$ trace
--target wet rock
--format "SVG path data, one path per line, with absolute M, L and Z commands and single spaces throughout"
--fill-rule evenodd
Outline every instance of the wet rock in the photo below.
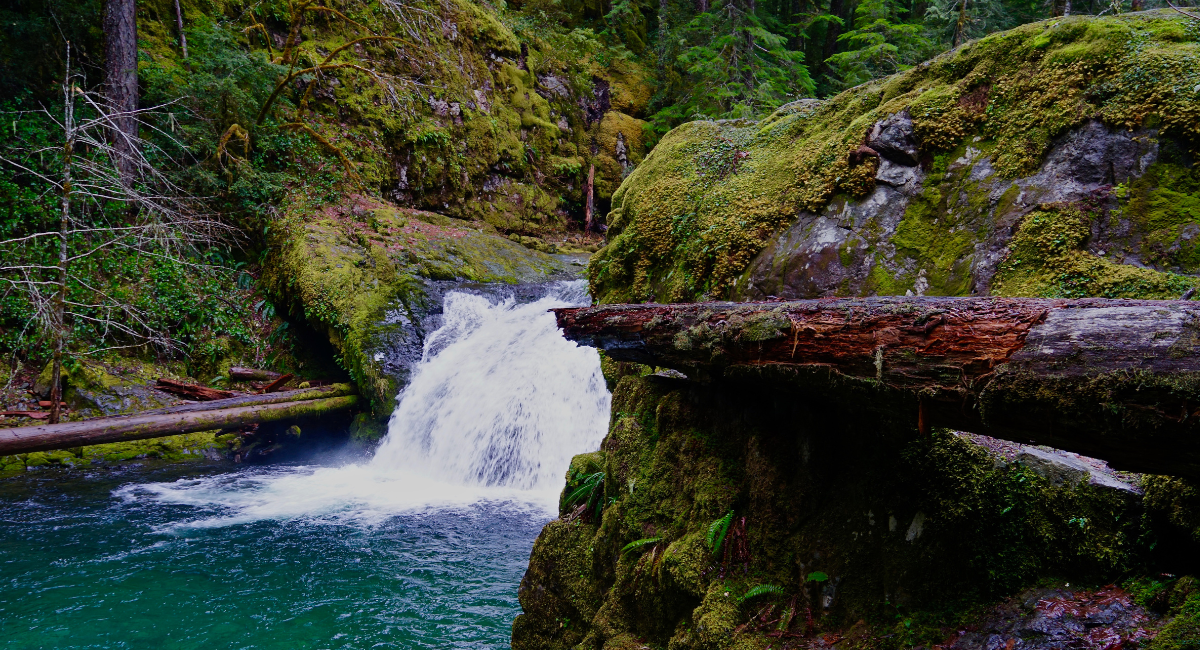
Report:
M 908 290 L 916 294 L 921 269 L 932 270 L 930 255 L 948 242 L 906 240 L 900 222 L 907 220 L 951 238 L 958 232 L 980 233 L 962 246 L 950 268 L 937 268 L 937 277 L 925 277 L 931 293 L 945 295 L 987 295 L 1000 263 L 1008 256 L 1008 244 L 1027 214 L 1043 205 L 1103 201 L 1113 185 L 1141 176 L 1158 158 L 1157 131 L 1110 129 L 1096 121 L 1088 122 L 1056 142 L 1035 174 L 1014 180 L 1000 178 L 993 170 L 992 157 L 968 145 L 961 156 L 951 162 L 935 187 L 924 188 L 926 174 L 910 156 L 911 121 L 902 112 L 879 122 L 872 129 L 867 146 L 881 155 L 874 192 L 859 200 L 835 199 L 818 213 L 804 211 L 751 262 L 733 294 L 738 299 L 759 300 L 771 295 L 781 298 L 815 298 L 864 293 L 901 294 Z M 1089 245 L 1102 251 L 1111 248 L 1110 242 L 1128 239 L 1127 228 L 1117 219 L 1097 220 Z M 1126 264 L 1149 265 L 1131 252 L 1123 257 Z M 893 278 L 887 286 L 878 286 L 878 278 Z M 917 249 L 928 245 L 928 253 Z
M 1105 649 L 1134 646 L 1153 637 L 1152 627 L 1155 622 L 1148 612 L 1134 603 L 1130 593 L 1111 585 L 1094 591 L 1073 590 L 1068 587 L 1030 590 L 997 606 L 976 623 L 958 632 L 944 647 L 954 650 L 1077 650 Z
M 1133 494 L 1138 494 L 1137 488 L 1120 480 L 1110 472 L 1090 463 L 1079 455 L 1059 450 L 1044 450 L 1033 447 L 1024 447 L 1015 459 L 1024 464 L 1037 474 L 1047 479 L 1055 486 L 1072 486 L 1084 483 L 1091 485 Z M 1102 466 L 1102 461 L 1093 461 Z
M 915 166 L 918 162 L 918 151 L 913 132 L 913 123 L 908 111 L 902 111 L 877 122 L 871 129 L 868 135 L 866 145 L 887 159 L 895 163 L 906 166 Z
M 917 168 L 910 166 L 905 166 L 894 162 L 884 157 L 880 162 L 876 175 L 876 181 L 883 184 L 898 188 L 907 186 L 915 182 L 918 178 L 918 172 Z
M 561 77 L 553 74 L 538 74 L 537 79 L 538 87 L 537 92 L 545 98 L 550 100 L 552 97 L 569 98 L 571 94 L 567 81 Z

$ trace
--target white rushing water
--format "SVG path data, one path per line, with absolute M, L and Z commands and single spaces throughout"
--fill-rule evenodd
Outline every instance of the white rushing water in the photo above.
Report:
M 597 449 L 608 427 L 610 397 L 603 380 L 596 351 L 565 340 L 557 328 L 551 308 L 587 304 L 586 283 L 577 281 L 553 284 L 542 299 L 529 303 L 457 292 L 446 295 L 442 326 L 426 338 L 423 355 L 391 418 L 387 435 L 370 462 L 334 467 L 257 468 L 214 477 L 122 487 L 115 494 L 127 500 L 146 498 L 217 509 L 219 514 L 187 523 L 188 527 L 220 526 L 262 519 L 306 518 L 367 521 L 415 510 L 464 506 L 488 500 L 512 501 L 515 506 L 553 510 L 571 456 Z

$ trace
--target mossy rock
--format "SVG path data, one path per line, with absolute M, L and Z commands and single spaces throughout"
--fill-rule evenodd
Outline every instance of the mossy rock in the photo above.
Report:
M 292 215 L 276 235 L 279 252 L 267 261 L 262 282 L 289 315 L 304 322 L 330 341 L 341 365 L 368 399 L 377 417 L 391 412 L 392 402 L 407 377 L 384 370 L 384 350 L 399 338 L 421 336 L 420 331 L 404 327 L 403 323 L 419 323 L 426 306 L 425 280 L 452 280 L 488 283 L 525 283 L 569 276 L 566 262 L 499 235 L 488 225 L 366 200 L 348 206 L 331 206 L 319 212 Z
M 175 403 L 177 398 L 149 387 L 152 374 L 158 374 L 146 365 L 135 360 L 123 360 L 124 364 L 130 371 L 124 374 L 114 374 L 104 363 L 72 360 L 62 366 L 63 398 L 69 408 L 86 416 L 108 416 L 158 408 Z M 49 398 L 52 381 L 52 363 L 47 363 L 35 382 L 34 391 L 45 400 Z
M 1167 10 L 1115 17 L 1073 17 L 1030 24 L 978 40 L 906 71 L 850 89 L 827 101 L 801 100 L 760 121 L 691 122 L 668 133 L 613 194 L 608 245 L 594 257 L 589 269 L 593 295 L 601 302 L 686 301 L 707 298 L 816 297 L 838 295 L 987 295 L 992 294 L 1164 296 L 1195 281 L 1171 275 L 1196 273 L 1200 198 L 1194 162 L 1200 143 L 1200 45 L 1196 23 Z M 1074 260 L 1021 258 L 1036 280 L 996 279 L 998 268 L 1011 255 L 1009 240 L 1031 213 L 1043 209 L 1077 211 L 1087 237 L 1075 244 Z M 906 139 L 911 150 L 888 140 L 889 127 Z M 1071 287 L 1076 271 L 1088 277 Z
M 921 644 L 970 613 L 1047 579 L 1099 585 L 1149 568 L 1155 561 L 1153 524 L 1142 517 L 1141 500 L 1134 489 L 1048 479 L 1029 466 L 994 455 L 965 438 L 943 430 L 923 438 L 916 430 L 915 417 L 891 417 L 838 409 L 789 384 L 750 380 L 707 384 L 627 373 L 620 376 L 613 398 L 613 420 L 601 451 L 575 457 L 567 477 L 567 490 L 602 464 L 605 506 L 598 526 L 567 510 L 539 536 L 522 588 L 523 613 L 514 627 L 513 648 L 607 647 L 634 638 L 652 646 L 682 649 L 767 647 L 773 628 L 750 623 L 761 609 L 796 603 L 801 628 L 807 607 L 819 632 L 841 633 L 863 620 L 862 639 L 890 637 L 898 606 L 910 619 L 922 621 Z M 570 636 L 551 622 L 566 617 L 573 622 Z M 863 399 L 872 399 L 870 386 L 857 388 Z

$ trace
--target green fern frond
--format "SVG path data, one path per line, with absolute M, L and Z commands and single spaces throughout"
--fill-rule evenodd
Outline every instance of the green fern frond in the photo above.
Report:
M 578 486 L 563 498 L 563 508 L 571 508 L 582 505 L 588 510 L 594 510 L 597 521 L 600 517 L 606 504 L 604 498 L 604 489 L 605 473 L 601 471 L 586 475 Z
M 773 585 L 759 585 L 752 588 L 744 594 L 738 598 L 739 605 L 751 599 L 759 596 L 768 594 L 775 595 L 782 595 L 785 593 L 783 588 Z
M 718 552 L 734 516 L 734 511 L 731 509 L 726 515 L 714 521 L 709 527 L 706 539 L 707 544 L 714 554 Z
M 623 557 L 627 552 L 641 548 L 658 542 L 662 540 L 661 536 L 652 538 L 645 538 L 634 541 L 624 546 L 621 550 L 621 556 Z

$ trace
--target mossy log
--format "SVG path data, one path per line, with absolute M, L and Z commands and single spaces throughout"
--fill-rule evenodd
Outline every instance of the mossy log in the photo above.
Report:
M 260 381 L 265 380 L 272 381 L 280 377 L 281 373 L 260 369 L 233 366 L 229 370 L 229 379 L 236 381 L 249 381 L 256 380 Z
M 357 394 L 353 384 L 337 383 L 328 386 L 275 392 L 274 393 L 245 395 L 224 399 L 185 404 L 139 412 L 137 415 L 147 415 L 181 413 L 207 411 L 243 406 L 271 404 L 329 398 Z M 105 419 L 129 417 L 125 415 L 117 415 Z
M 238 427 L 254 424 L 326 414 L 352 408 L 359 402 L 356 395 L 344 395 L 336 397 L 246 405 L 227 408 L 122 416 L 56 424 L 24 427 L 0 430 L 0 455 L 7 455 L 167 436 L 185 433 Z
M 618 305 L 554 310 L 568 339 L 604 349 L 612 359 L 673 368 L 701 381 L 734 380 L 789 382 L 838 404 L 882 409 L 912 419 L 914 428 L 945 427 L 1023 442 L 1049 445 L 1104 459 L 1118 469 L 1200 477 L 1200 303 L 1183 301 L 1077 300 L 912 297 L 817 300 L 773 303 L 721 303 Z

